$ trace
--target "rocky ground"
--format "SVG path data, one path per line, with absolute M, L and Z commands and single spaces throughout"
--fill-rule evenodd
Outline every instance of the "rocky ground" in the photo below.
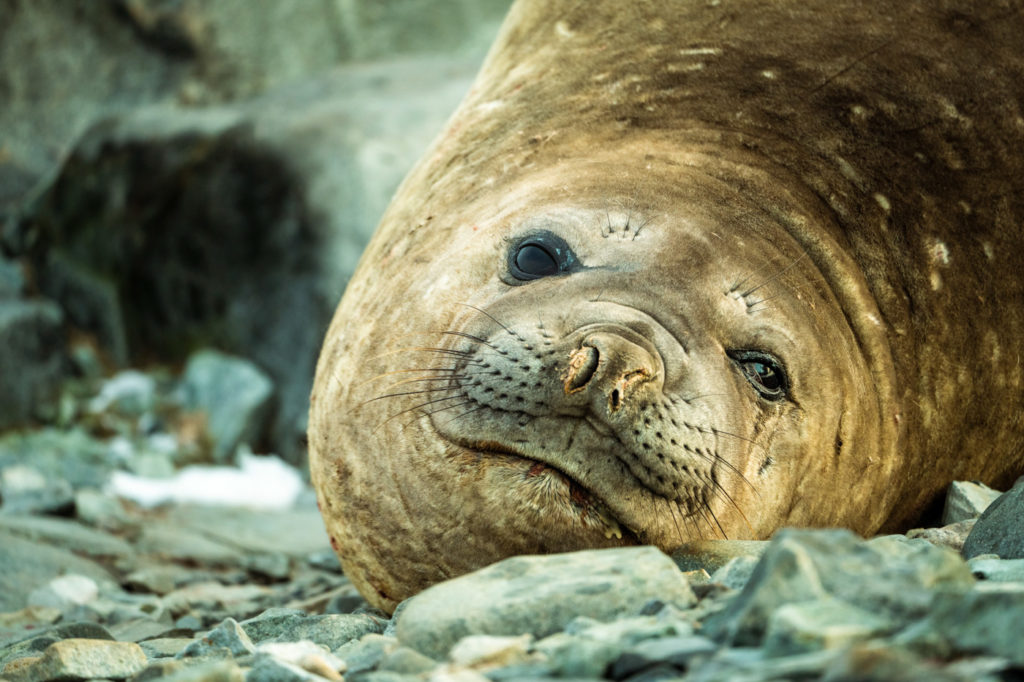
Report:
M 0 440 L 0 677 L 10 682 L 68 679 L 151 680 L 475 680 L 783 680 L 799 679 L 1008 680 L 1024 677 L 1024 544 L 1021 526 L 1024 483 L 1003 496 L 977 484 L 957 483 L 951 490 L 942 527 L 864 541 L 845 531 L 783 531 L 770 542 L 700 542 L 671 558 L 649 547 L 515 558 L 427 590 L 404 603 L 393 618 L 370 608 L 345 578 L 328 544 L 312 494 L 299 471 L 276 458 L 252 456 L 245 437 L 264 416 L 271 382 L 248 361 L 208 350 L 193 355 L 183 370 L 127 371 L 68 382 L 51 428 L 12 432 Z

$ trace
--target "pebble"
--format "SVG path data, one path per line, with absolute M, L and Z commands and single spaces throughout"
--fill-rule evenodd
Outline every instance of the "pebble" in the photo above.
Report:
M 94 601 L 99 595 L 99 588 L 96 582 L 88 577 L 71 573 L 52 580 L 44 586 L 35 589 L 28 595 L 28 602 L 29 606 L 54 608 L 63 611 L 74 605 L 83 605 Z
M 981 515 L 964 544 L 963 555 L 969 559 L 982 554 L 995 554 L 1004 559 L 1024 559 L 1024 525 L 1020 521 L 1024 516 L 1024 478 L 1021 478 L 1011 489 L 994 500 Z
M 713 574 L 732 560 L 739 557 L 749 557 L 758 560 L 768 545 L 767 541 L 705 540 L 685 543 L 672 553 L 672 557 L 676 562 L 681 570 L 685 572 L 703 569 L 709 574 Z
M 222 657 L 225 653 L 233 658 L 253 653 L 255 648 L 251 640 L 238 623 L 233 618 L 227 618 L 221 624 L 190 644 L 178 654 L 176 658 L 205 657 Z
M 997 582 L 1017 582 L 1024 583 L 1024 559 L 1015 559 L 1003 560 L 993 555 L 980 555 L 969 560 L 968 565 L 976 579 Z
M 136 643 L 82 639 L 66 639 L 49 645 L 38 658 L 22 659 L 6 665 L 3 674 L 12 682 L 43 682 L 48 680 L 108 678 L 127 678 L 141 671 L 147 664 L 146 655 Z
M 968 520 L 978 518 L 1001 493 L 979 482 L 973 481 L 955 481 L 949 485 L 942 515 L 942 525 L 946 526 Z

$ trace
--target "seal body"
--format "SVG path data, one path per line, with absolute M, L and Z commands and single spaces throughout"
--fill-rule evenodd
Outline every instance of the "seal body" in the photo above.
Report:
M 1024 470 L 1024 368 L 1024 3 L 1013 1 L 913 1 L 887 7 L 853 0 L 639 0 L 630 3 L 523 0 L 514 5 L 474 87 L 434 146 L 399 189 L 341 302 L 320 357 L 309 419 L 311 473 L 328 530 L 348 575 L 371 603 L 388 610 L 423 587 L 511 555 L 644 542 L 669 550 L 695 538 L 766 538 L 781 525 L 843 525 L 865 534 L 898 528 L 914 520 L 955 478 L 1005 485 Z

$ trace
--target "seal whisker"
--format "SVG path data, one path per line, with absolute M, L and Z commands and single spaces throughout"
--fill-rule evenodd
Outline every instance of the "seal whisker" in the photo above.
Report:
M 406 369 L 394 370 L 378 374 L 354 385 L 354 387 L 359 388 L 378 380 L 393 375 L 403 373 L 445 372 L 452 373 L 459 371 L 459 368 L 436 368 Z M 442 375 L 434 379 L 440 379 L 444 378 Z
M 462 394 L 434 399 L 408 408 L 400 411 L 399 412 L 384 419 L 378 426 L 373 429 L 374 433 L 389 422 L 400 416 L 423 408 L 429 405 L 444 401 L 456 399 L 464 397 Z
M 362 407 L 369 403 L 384 399 L 391 398 L 415 395 L 423 395 L 445 391 L 454 391 L 461 390 L 460 386 L 455 387 L 445 387 L 420 390 L 387 394 L 374 397 L 357 404 L 357 409 Z
M 450 419 L 445 423 L 446 425 L 458 419 L 460 419 L 472 413 L 480 410 L 485 409 L 486 405 L 480 405 L 473 409 L 467 411 Z M 460 404 L 461 405 L 469 404 L 475 401 L 470 400 Z M 459 405 L 453 406 L 458 407 Z

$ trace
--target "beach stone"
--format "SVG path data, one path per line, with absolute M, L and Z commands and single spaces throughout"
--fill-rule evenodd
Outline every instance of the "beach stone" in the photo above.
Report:
M 272 642 L 260 644 L 256 649 L 257 657 L 270 657 L 276 660 L 295 666 L 307 672 L 332 680 L 342 680 L 341 673 L 346 671 L 346 664 L 339 658 L 330 653 L 326 647 L 307 640 L 276 643 Z
M 193 637 L 184 637 L 176 636 L 174 637 L 160 637 L 137 642 L 150 660 L 176 657 L 186 648 L 194 642 Z
M 26 539 L 58 546 L 85 556 L 122 558 L 134 556 L 134 550 L 130 543 L 103 531 L 90 528 L 72 520 L 52 517 L 20 515 L 0 515 L 0 531 L 10 533 Z
M 672 552 L 672 557 L 682 571 L 686 572 L 702 569 L 709 574 L 713 574 L 732 560 L 738 557 L 750 557 L 758 560 L 768 545 L 768 541 L 718 540 L 700 540 L 685 543 Z
M 71 484 L 67 480 L 49 478 L 37 469 L 31 466 L 19 464 L 0 469 L 0 509 L 6 514 L 61 512 L 73 506 L 73 492 Z
M 243 559 L 242 553 L 235 548 L 210 537 L 201 531 L 166 519 L 154 519 L 141 526 L 139 537 L 136 542 L 136 548 L 140 552 L 169 559 L 195 562 L 200 565 L 239 565 Z M 214 512 L 209 512 L 209 516 L 214 516 Z
M 766 631 L 764 647 L 766 655 L 772 658 L 829 649 L 841 648 L 889 631 L 893 625 L 890 621 L 834 598 L 826 598 L 812 601 L 785 604 L 771 614 Z
M 226 545 L 251 554 L 281 554 L 299 559 L 305 558 L 308 554 L 330 548 L 330 543 L 314 501 L 299 508 L 272 511 L 241 508 L 215 508 L 193 505 L 182 505 L 169 511 L 167 521 L 180 528 L 187 528 Z
M 692 660 L 698 657 L 708 657 L 714 654 L 718 647 L 713 641 L 701 636 L 678 636 L 645 640 L 627 649 L 608 669 L 608 676 L 615 681 L 630 678 L 638 673 L 660 665 L 670 667 L 675 676 L 679 676 L 687 670 Z
M 290 642 L 307 640 L 326 647 L 332 651 L 336 651 L 345 644 L 369 634 L 380 634 L 387 624 L 386 620 L 367 614 L 335 614 L 309 615 L 292 609 L 272 608 L 255 617 L 241 622 L 241 626 L 253 641 L 260 644 L 267 642 Z
M 187 665 L 165 677 L 155 678 L 165 682 L 245 682 L 245 670 L 232 660 L 216 660 L 212 661 L 203 661 L 193 665 Z
M 28 596 L 35 589 L 43 586 L 56 577 L 66 574 L 78 574 L 89 578 L 101 585 L 114 583 L 109 572 L 98 564 L 66 550 L 37 543 L 0 531 L 0 611 L 11 611 L 23 608 L 28 605 Z
M 623 614 L 637 613 L 649 600 L 658 599 L 686 608 L 696 603 L 695 596 L 674 562 L 654 547 L 636 547 L 619 549 L 583 551 L 565 554 L 514 557 L 469 574 L 431 587 L 408 600 L 404 609 L 397 615 L 396 633 L 399 641 L 433 658 L 443 658 L 457 641 L 470 634 L 511 635 L 530 634 L 539 639 L 560 630 L 572 619 L 580 615 L 607 620 Z
M 190 356 L 185 369 L 182 385 L 185 406 L 190 409 L 203 411 L 208 417 L 207 428 L 213 442 L 213 462 L 218 463 L 231 462 L 237 447 L 244 443 L 255 444 L 260 437 L 270 410 L 274 389 L 274 383 L 264 372 L 247 360 L 212 350 L 202 350 Z
M 192 584 L 169 593 L 163 597 L 164 606 L 175 616 L 195 611 L 217 612 L 222 610 L 233 613 L 252 612 L 258 605 L 273 594 L 272 590 L 262 585 L 228 585 L 211 581 Z
M 0 490 L 0 495 L 4 496 L 3 512 L 8 513 L 49 512 L 71 511 L 73 502 L 71 491 L 86 487 L 97 489 L 103 488 L 111 472 L 120 465 L 118 458 L 111 450 L 108 443 L 93 437 L 80 426 L 68 429 L 46 428 L 30 431 L 14 431 L 0 436 Z M 61 493 L 54 500 L 49 492 L 42 504 L 15 505 L 16 491 L 30 499 L 38 490 L 53 490 Z M 6 473 L 23 468 L 28 478 L 22 491 L 11 489 Z M 39 488 L 41 480 L 45 488 Z
M 262 656 L 256 658 L 245 678 L 246 682 L 315 682 L 325 680 L 322 676 L 310 672 L 296 665 L 267 656 Z
M 256 650 L 249 637 L 237 622 L 231 618 L 227 618 L 222 623 L 188 646 L 179 654 L 177 658 L 204 657 L 217 654 L 222 651 L 226 651 L 230 656 L 237 657 L 252 653 Z
M 57 577 L 47 584 L 32 591 L 27 598 L 29 606 L 50 607 L 65 610 L 75 605 L 83 605 L 94 601 L 99 595 L 99 587 L 95 581 L 85 576 L 74 574 Z
M 0 254 L 0 299 L 9 299 L 18 298 L 24 289 L 25 283 L 24 273 L 19 262 L 14 260 L 9 259 Z
M 528 653 L 532 640 L 531 635 L 511 636 L 471 635 L 463 638 L 453 646 L 449 653 L 449 659 L 454 665 L 464 667 L 477 667 L 481 666 L 498 667 L 524 662 L 528 659 Z
M 995 554 L 1004 559 L 1024 559 L 1024 525 L 1021 521 L 1024 517 L 1024 478 L 1017 480 L 1012 489 L 1001 495 L 989 505 L 981 515 L 964 544 L 963 555 L 967 559 L 983 554 Z
M 958 553 L 962 551 L 965 541 L 976 523 L 977 518 L 969 518 L 949 525 L 937 528 L 921 528 L 909 530 L 906 534 L 907 539 L 921 538 L 935 545 L 947 547 Z
M 48 405 L 52 407 L 56 400 L 60 382 L 69 368 L 64 348 L 63 313 L 55 303 L 47 301 L 32 301 L 0 297 L 0 430 L 28 423 Z
M 137 417 L 153 410 L 156 405 L 157 386 L 155 378 L 139 370 L 124 370 L 105 381 L 101 386 L 99 391 L 88 403 L 89 412 L 98 413 L 110 410 L 123 414 Z
M 721 584 L 731 589 L 742 589 L 748 581 L 759 561 L 759 557 L 748 555 L 741 555 L 731 559 L 723 566 L 717 569 L 710 578 L 710 582 Z
M 1005 560 L 981 555 L 968 561 L 968 566 L 976 579 L 996 582 L 1019 582 L 1024 583 L 1024 559 L 1017 559 Z
M 14 674 L 3 672 L 13 682 L 43 682 L 48 680 L 110 678 L 127 678 L 141 671 L 147 664 L 146 656 L 136 643 L 83 639 L 66 639 L 49 645 L 40 657 L 31 664 L 20 668 Z
M 980 482 L 974 481 L 955 481 L 949 485 L 942 515 L 942 525 L 946 526 L 970 519 L 978 518 L 1001 493 Z
M 419 675 L 429 672 L 438 666 L 438 662 L 408 647 L 400 646 L 385 654 L 377 666 L 377 670 L 410 675 Z
M 785 529 L 776 534 L 746 586 L 723 610 L 711 615 L 705 622 L 705 632 L 717 640 L 739 645 L 756 645 L 761 642 L 773 613 L 786 604 L 835 598 L 879 616 L 893 619 L 896 626 L 925 614 L 935 587 L 966 588 L 975 583 L 966 564 L 953 552 L 921 540 L 908 540 L 902 536 L 884 536 L 866 542 L 846 530 L 805 530 Z
M 128 514 L 119 500 L 94 488 L 84 488 L 74 492 L 74 499 L 75 515 L 79 521 L 93 527 L 108 531 L 116 531 L 123 530 L 131 525 Z
M 377 668 L 387 655 L 399 648 L 399 643 L 394 637 L 372 633 L 363 636 L 357 640 L 352 640 L 332 652 L 346 663 L 348 676 L 354 676 Z
M 977 654 L 997 656 L 1005 658 L 1017 666 L 1024 666 L 1024 650 L 1021 626 L 1024 621 L 1024 583 L 990 583 L 984 582 L 965 592 L 945 591 L 936 594 L 934 604 L 927 623 L 948 642 L 956 654 Z

